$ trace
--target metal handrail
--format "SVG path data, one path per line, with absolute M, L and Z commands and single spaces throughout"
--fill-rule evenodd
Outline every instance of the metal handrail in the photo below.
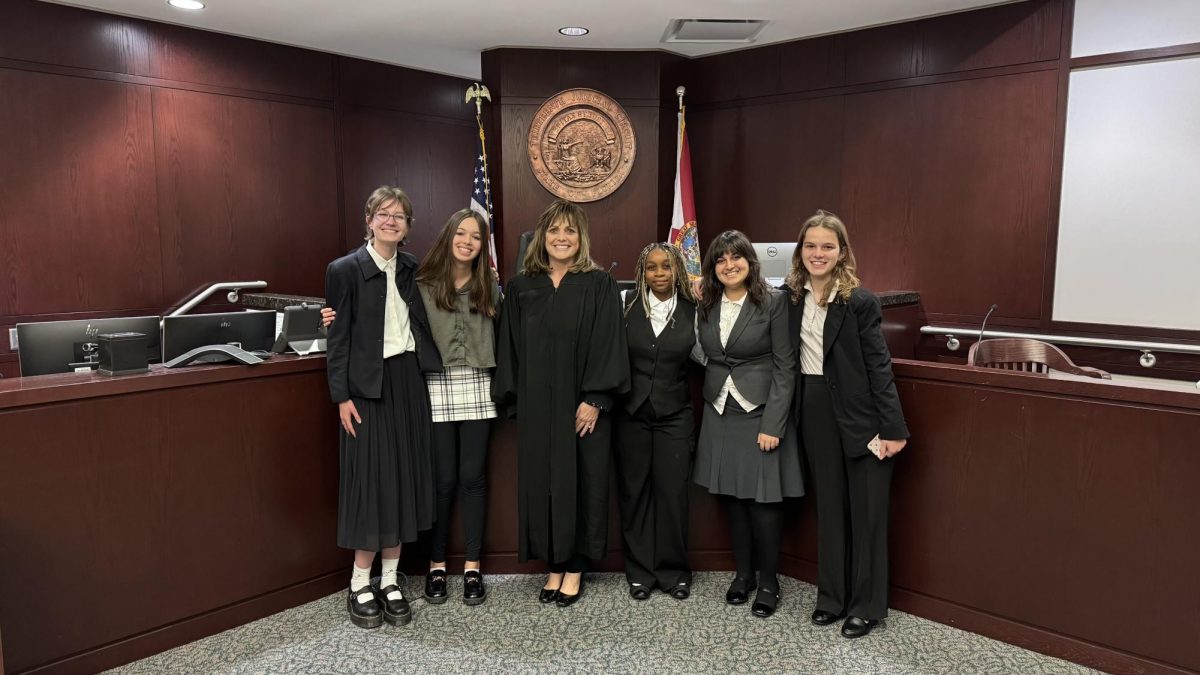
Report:
M 238 299 L 238 294 L 242 289 L 261 288 L 267 287 L 267 282 L 261 281 L 237 282 L 225 282 L 212 284 L 178 308 L 166 315 L 172 317 L 186 314 L 215 292 L 222 290 L 228 290 L 227 300 L 231 303 L 236 303 Z
M 1144 353 L 1157 351 L 1164 352 L 1200 355 L 1200 345 L 1182 344 L 1082 337 L 1011 332 L 1007 331 L 986 330 L 982 332 L 984 338 L 1005 338 L 1032 339 L 1050 343 L 1092 347 L 1129 349 L 1140 351 Z M 977 329 L 928 326 L 921 327 L 920 332 L 927 335 L 963 336 L 979 338 L 981 332 Z

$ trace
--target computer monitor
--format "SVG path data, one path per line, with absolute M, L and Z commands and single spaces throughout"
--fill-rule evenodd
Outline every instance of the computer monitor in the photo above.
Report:
M 160 357 L 159 323 L 161 318 L 157 316 L 130 317 L 27 323 L 17 324 L 18 350 L 21 374 L 25 376 L 72 372 L 76 370 L 91 369 L 92 362 L 96 362 L 97 335 L 110 333 L 133 332 L 146 334 L 147 362 L 157 362 Z
M 796 246 L 796 242 L 776 242 L 772 243 L 754 243 L 753 246 L 760 263 L 762 275 L 770 285 L 777 286 L 783 283 L 790 272 L 792 259 Z
M 266 351 L 271 349 L 276 337 L 276 313 L 271 310 L 252 310 L 237 312 L 168 316 L 163 319 L 162 346 L 162 361 L 167 362 L 197 347 L 212 345 L 234 344 L 246 351 Z

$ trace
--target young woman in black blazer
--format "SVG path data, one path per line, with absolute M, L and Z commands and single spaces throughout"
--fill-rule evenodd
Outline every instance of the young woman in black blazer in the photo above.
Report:
M 363 628 L 377 627 L 385 620 L 394 624 L 407 624 L 413 616 L 396 577 L 401 544 L 415 540 L 419 532 L 431 528 L 435 511 L 429 399 L 422 372 L 441 372 L 441 362 L 415 281 L 416 257 L 398 250 L 409 233 L 412 211 L 410 199 L 400 188 L 384 186 L 376 189 L 365 204 L 366 244 L 329 264 L 326 276 L 326 302 L 340 317 L 330 327 L 327 344 L 327 373 L 331 397 L 337 405 L 341 426 L 339 455 L 340 471 L 337 545 L 356 551 L 347 604 L 352 623 Z M 380 590 L 370 586 L 370 570 L 377 551 L 382 553 Z
M 788 335 L 787 296 L 766 286 L 751 242 L 739 231 L 725 231 L 711 243 L 704 258 L 702 295 L 697 316 L 697 358 L 706 364 L 703 394 L 705 402 L 693 480 L 721 497 L 728 507 L 730 532 L 737 571 L 725 597 L 729 604 L 746 604 L 751 590 L 759 589 L 751 609 L 753 614 L 767 618 L 774 613 L 780 599 L 777 569 L 783 526 L 783 499 L 804 494 L 797 440 L 790 413 L 795 382 L 794 350 Z
M 888 566 L 887 561 L 888 496 L 895 454 L 903 450 L 908 436 L 891 369 L 890 355 L 881 330 L 881 305 L 876 297 L 858 284 L 855 260 L 843 222 L 831 213 L 820 211 L 803 223 L 786 288 L 791 298 L 790 316 L 791 334 L 799 362 L 794 414 L 798 420 L 812 478 L 818 518 L 818 600 L 811 618 L 816 625 L 829 625 L 846 616 L 841 632 L 847 638 L 864 637 L 887 613 Z
M 688 378 L 695 339 L 695 305 L 681 253 L 671 244 L 653 243 L 642 249 L 636 268 L 636 287 L 624 301 L 624 323 L 628 343 L 631 383 L 630 394 L 619 404 L 615 416 L 616 441 L 614 449 L 627 581 L 634 600 L 646 600 L 655 586 L 681 600 L 690 596 L 691 571 L 687 558 L 688 510 L 688 482 L 693 444 L 694 421 Z

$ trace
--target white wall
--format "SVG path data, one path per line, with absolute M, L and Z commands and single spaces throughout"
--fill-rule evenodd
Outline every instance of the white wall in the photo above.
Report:
M 1200 42 L 1200 0 L 1076 0 L 1071 55 L 1075 57 Z

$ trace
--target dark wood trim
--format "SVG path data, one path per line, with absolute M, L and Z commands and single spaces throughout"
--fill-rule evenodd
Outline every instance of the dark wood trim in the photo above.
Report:
M 341 589 L 346 583 L 346 571 L 340 568 L 322 576 L 279 590 L 252 598 L 138 635 L 76 654 L 54 662 L 37 666 L 25 672 L 49 675 L 61 675 L 98 672 L 126 664 L 162 652 L 327 596 Z
M 324 354 L 311 356 L 277 355 L 269 360 L 252 367 L 228 364 L 193 366 L 177 369 L 168 369 L 158 364 L 151 365 L 149 373 L 119 376 L 104 376 L 96 372 L 59 374 L 22 378 L 7 378 L 0 381 L 0 410 L 29 406 L 172 388 L 239 380 L 257 379 L 303 372 L 325 370 Z
M 411 120 L 429 122 L 469 128 L 475 128 L 476 124 L 474 119 L 467 120 L 462 118 L 437 116 L 421 113 L 416 113 L 398 108 L 378 106 L 368 106 L 346 103 L 339 103 L 335 106 L 335 110 L 339 108 L 344 113 L 354 111 L 368 111 L 381 112 L 386 114 L 402 116 Z
M 549 99 L 523 96 L 497 96 L 493 102 L 494 105 L 524 105 L 539 106 Z M 659 108 L 661 105 L 661 101 L 657 99 L 641 98 L 627 98 L 611 97 L 624 107 L 640 107 Z
M 1154 48 L 1117 52 L 1079 57 L 1070 59 L 1070 69 L 1078 69 L 1105 66 L 1127 64 L 1165 59 L 1200 55 L 1200 42 Z
M 224 95 L 257 100 L 310 106 L 324 108 L 333 108 L 333 101 L 328 99 L 313 99 L 237 88 L 126 74 L 47 64 L 4 58 L 0 58 L 0 67 L 23 71 L 117 82 L 170 89 Z
M 1057 262 L 1057 245 L 1059 232 L 1068 102 L 1069 98 L 1070 66 L 1070 55 L 1073 36 L 1073 25 L 1075 0 L 1064 0 L 1062 27 L 1059 57 L 1057 62 L 1058 78 L 1058 92 L 1051 164 L 1051 188 L 1047 217 L 1047 231 L 1044 275 L 1042 286 L 1040 327 L 1045 332 L 1049 331 L 1052 315 Z
M 1059 68 L 1059 62 L 1055 60 L 1033 62 L 1021 64 L 933 75 L 912 77 L 850 85 L 728 100 L 707 103 L 689 104 L 689 109 L 699 112 L 758 105 L 762 105 L 865 93 L 919 86 L 930 85 L 1052 70 Z

